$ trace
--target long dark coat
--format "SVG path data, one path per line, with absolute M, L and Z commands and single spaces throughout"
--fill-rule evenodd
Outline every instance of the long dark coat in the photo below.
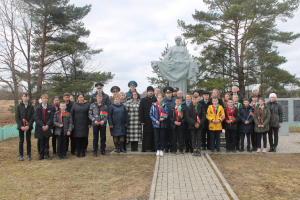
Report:
M 121 136 L 126 135 L 125 123 L 126 125 L 129 123 L 128 118 L 128 113 L 124 105 L 125 104 L 120 103 L 119 105 L 112 103 L 109 107 L 108 121 L 110 126 L 114 126 L 110 130 L 112 136 Z
M 47 138 L 51 136 L 52 136 L 51 130 L 52 128 L 53 121 L 54 115 L 54 111 L 52 107 L 52 105 L 47 104 L 46 112 L 45 117 L 45 121 L 44 119 L 42 107 L 42 104 L 39 104 L 36 108 L 34 112 L 34 116 L 33 116 L 36 123 L 35 133 L 35 137 L 37 138 L 41 138 L 45 137 Z M 48 129 L 47 131 L 43 131 L 42 128 L 42 126 L 48 125 Z
M 154 130 L 153 131 L 152 121 L 149 115 L 151 106 L 152 106 L 152 103 L 157 101 L 156 97 L 152 96 L 154 97 L 150 98 L 148 96 L 144 98 L 140 100 L 141 101 L 139 109 L 139 114 L 141 123 L 145 123 L 144 128 L 143 126 L 143 130 L 146 134 L 146 132 L 153 132 Z
M 269 108 L 271 113 L 270 126 L 271 127 L 277 127 L 277 128 L 279 127 L 279 123 L 282 123 L 283 119 L 283 113 L 282 109 L 281 104 L 276 101 L 272 102 L 270 100 L 267 104 L 267 105 Z
M 239 132 L 248 133 L 253 133 L 254 121 L 254 119 L 250 114 L 252 111 L 254 115 L 254 109 L 250 105 L 247 107 L 243 106 L 239 108 L 240 117 L 240 121 L 238 126 L 239 130 Z M 245 121 L 249 121 L 250 122 L 249 124 L 245 124 Z
M 71 112 L 72 117 L 74 126 L 73 133 L 72 131 L 73 137 L 88 137 L 89 130 L 88 126 L 91 125 L 91 121 L 89 119 L 89 103 L 85 102 L 83 103 L 79 103 L 77 102 L 73 104 Z
M 206 105 L 205 102 L 203 99 L 200 101 L 199 100 L 200 105 L 204 108 L 205 113 L 207 113 L 207 108 L 208 110 L 209 105 L 212 105 L 212 101 L 211 103 L 210 98 L 207 103 Z M 208 129 L 209 128 L 209 124 L 208 120 L 205 120 L 204 127 L 204 129 Z

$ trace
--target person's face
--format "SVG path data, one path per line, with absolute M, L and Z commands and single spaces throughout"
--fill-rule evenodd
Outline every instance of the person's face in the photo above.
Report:
M 152 97 L 154 92 L 151 90 L 150 89 L 147 93 L 148 96 L 151 97 Z
M 181 99 L 176 99 L 175 102 L 176 105 L 179 106 L 181 105 L 182 101 Z
M 173 96 L 176 97 L 177 97 L 177 92 L 173 92 Z
M 203 98 L 204 100 L 208 100 L 209 98 L 209 94 L 203 94 Z
M 193 104 L 197 104 L 198 102 L 198 98 L 192 98 L 192 100 Z
M 176 45 L 179 46 L 180 46 L 181 40 L 179 38 L 175 40 Z
M 229 95 L 225 95 L 225 100 L 228 101 L 229 97 Z
M 132 92 L 136 90 L 136 87 L 134 86 L 130 86 L 131 93 Z
M 83 103 L 84 99 L 83 95 L 81 95 L 78 97 L 78 101 L 81 103 Z
M 70 96 L 64 96 L 63 99 L 65 102 L 69 102 L 70 100 Z
M 54 104 L 57 105 L 59 104 L 59 99 L 57 98 L 56 97 L 53 101 Z
M 238 88 L 236 87 L 232 87 L 232 91 L 233 93 L 237 93 L 238 92 Z
M 258 100 L 258 98 L 257 97 L 253 97 L 252 100 L 255 104 Z
M 136 100 L 138 99 L 138 94 L 137 93 L 133 93 L 133 99 Z
M 271 102 L 275 102 L 276 100 L 276 98 L 274 97 L 272 97 L 270 98 Z
M 48 98 L 46 97 L 42 97 L 42 102 L 44 105 L 47 104 L 48 100 Z
M 177 93 L 177 97 L 182 98 L 183 96 L 183 92 L 182 91 L 178 91 Z
M 101 104 L 103 97 L 97 97 L 97 103 L 100 104 Z
M 201 95 L 197 92 L 194 92 L 194 95 L 198 97 Z
M 168 99 L 170 99 L 172 97 L 172 93 L 167 93 L 165 94 Z
M 155 89 L 155 95 L 157 96 L 160 92 L 160 90 L 159 89 Z
M 119 104 L 120 102 L 120 98 L 115 98 L 114 101 L 115 104 Z
M 259 91 L 258 90 L 254 90 L 253 93 L 256 95 L 258 95 Z
M 70 101 L 74 102 L 72 101 L 74 101 L 74 97 L 72 96 L 69 97 Z
M 27 103 L 29 99 L 29 96 L 27 95 L 22 95 L 22 101 L 25 103 Z
M 218 97 L 218 92 L 217 91 L 213 91 L 212 96 L 214 97 Z
M 218 103 L 218 99 L 213 99 L 212 101 L 213 105 L 217 105 Z
M 161 103 L 163 99 L 162 96 L 158 96 L 157 99 L 158 102 Z
M 64 104 L 60 104 L 60 106 L 59 106 L 61 111 L 65 111 L 66 107 L 66 105 Z
M 264 101 L 260 99 L 259 101 L 259 105 L 262 106 L 263 106 L 265 102 Z
M 247 107 L 249 106 L 249 101 L 244 101 L 244 106 Z
M 232 105 L 233 107 L 233 100 L 228 100 L 227 105 L 231 107 Z
M 238 96 L 233 96 L 233 98 L 234 102 L 238 102 L 239 99 Z
M 125 99 L 125 95 L 123 94 L 124 93 L 120 94 L 120 99 L 123 100 Z
M 185 99 L 186 97 L 186 101 L 191 101 L 191 96 L 190 95 L 186 95 Z
M 97 93 L 102 93 L 103 89 L 104 88 L 97 88 Z
M 114 97 L 116 95 L 120 93 L 116 91 L 114 91 L 113 94 Z

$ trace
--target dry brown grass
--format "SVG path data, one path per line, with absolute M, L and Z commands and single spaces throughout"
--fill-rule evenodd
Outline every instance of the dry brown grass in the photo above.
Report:
M 12 125 L 16 124 L 14 114 L 13 114 L 8 110 L 10 105 L 14 105 L 14 101 L 10 100 L 0 100 L 0 127 L 4 127 L 6 125 Z
M 236 194 L 241 199 L 299 199 L 300 195 L 300 154 L 294 154 L 290 155 L 210 155 Z
M 23 162 L 18 161 L 18 138 L 11 139 L 1 142 L 0 149 L 0 199 L 148 199 L 150 191 L 151 183 L 156 160 L 155 155 L 115 155 L 92 157 L 92 138 L 90 132 L 89 144 L 86 158 L 78 158 L 69 154 L 67 160 L 57 160 L 55 155 L 51 156 L 53 160 L 47 160 L 37 161 L 36 139 L 32 138 L 32 156 L 33 160 L 30 162 L 25 159 Z M 113 151 L 113 145 L 111 137 L 108 132 L 107 137 L 107 152 Z M 26 152 L 26 147 L 24 153 Z

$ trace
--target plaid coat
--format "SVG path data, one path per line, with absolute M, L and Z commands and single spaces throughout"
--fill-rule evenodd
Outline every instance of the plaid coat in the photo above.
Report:
M 130 142 L 143 140 L 142 139 L 141 124 L 140 120 L 139 113 L 140 100 L 135 101 L 133 99 L 129 100 L 123 105 L 125 105 L 128 112 L 129 119 L 129 123 L 127 127 L 127 129 L 126 140 Z

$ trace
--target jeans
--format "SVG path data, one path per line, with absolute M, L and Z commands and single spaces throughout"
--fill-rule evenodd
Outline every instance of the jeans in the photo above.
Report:
M 183 135 L 184 129 L 178 129 L 178 127 L 176 127 L 176 128 L 172 130 L 173 136 L 172 135 L 173 139 L 173 152 L 176 152 L 177 150 L 177 135 L 179 138 L 178 147 L 179 147 L 181 151 L 184 143 L 183 142 Z
M 106 127 L 97 126 L 93 126 L 93 152 L 96 153 L 98 149 L 99 133 L 100 131 L 100 146 L 101 152 L 105 152 L 106 135 Z
M 250 149 L 250 143 L 251 133 L 246 133 L 240 132 L 241 140 L 241 148 L 244 148 L 244 143 L 245 135 L 247 138 L 247 149 Z
M 213 152 L 215 150 L 215 146 L 217 150 L 220 150 L 220 137 L 221 131 L 210 131 L 210 147 Z
M 24 137 L 24 133 L 25 135 L 24 131 L 20 130 L 19 131 L 19 156 L 23 156 L 23 151 Z M 27 155 L 31 155 L 31 130 L 33 129 L 29 128 L 27 132 L 26 130 L 26 134 L 27 150 Z
M 49 136 L 48 138 L 44 137 L 42 138 L 37 139 L 39 140 L 40 154 L 41 157 L 46 156 L 44 155 L 49 156 Z
M 66 156 L 67 146 L 68 140 L 69 138 L 66 134 L 65 136 L 62 130 L 61 135 L 56 135 L 57 143 L 57 154 L 59 157 Z
M 201 139 L 202 129 L 192 129 L 191 131 L 192 141 L 192 145 L 193 149 L 201 149 Z
M 257 133 L 257 148 L 261 148 L 261 137 L 263 137 L 263 147 L 266 148 L 267 148 L 267 132 L 263 132 L 265 133 Z
M 225 130 L 226 132 L 225 131 L 226 137 L 226 149 L 229 150 L 234 150 L 236 145 L 236 132 L 238 131 L 234 130 Z
M 165 131 L 165 135 L 164 148 L 166 150 L 172 150 L 173 148 L 173 136 L 171 127 L 167 127 Z
M 277 127 L 270 127 L 270 129 L 268 133 L 269 137 L 269 143 L 271 148 L 277 147 L 278 145 L 278 132 L 279 128 Z M 273 133 L 274 135 L 274 141 L 273 138 Z
M 165 137 L 165 128 L 154 128 L 154 133 L 155 145 L 155 149 L 158 150 L 163 150 L 164 141 Z

